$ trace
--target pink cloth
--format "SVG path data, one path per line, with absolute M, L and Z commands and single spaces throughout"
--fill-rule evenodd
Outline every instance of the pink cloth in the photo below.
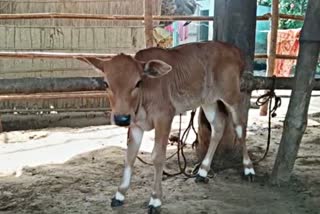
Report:
M 278 34 L 276 50 L 277 54 L 289 55 L 298 56 L 299 48 L 299 40 L 301 28 L 298 29 L 278 30 Z M 292 67 L 296 64 L 296 60 L 280 59 L 276 59 L 275 63 L 275 67 L 274 74 L 279 77 L 286 77 L 290 76 L 291 71 Z
M 178 21 L 178 33 L 180 41 L 183 41 L 187 39 L 188 37 L 189 29 L 188 31 L 188 26 L 182 26 L 186 23 L 183 21 Z M 174 31 L 173 25 L 171 24 L 167 26 L 164 29 L 171 33 L 175 32 Z
M 179 21 L 178 24 L 178 30 L 180 41 L 183 41 L 187 39 L 188 37 L 188 26 L 182 26 L 186 23 L 183 21 Z
M 172 24 L 165 26 L 165 28 L 164 29 L 171 33 L 173 33 L 174 30 Z

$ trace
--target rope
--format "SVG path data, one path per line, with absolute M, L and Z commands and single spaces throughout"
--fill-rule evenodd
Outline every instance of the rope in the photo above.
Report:
M 190 120 L 188 125 L 181 138 L 180 139 L 181 129 L 181 113 L 180 115 L 179 136 L 180 140 L 178 142 L 178 150 L 177 155 L 178 159 L 178 163 L 180 171 L 181 172 L 175 174 L 184 174 L 186 177 L 191 178 L 195 177 L 195 174 L 192 173 L 190 174 L 186 172 L 187 162 L 183 149 L 186 145 L 186 139 L 187 139 L 191 129 L 193 130 L 196 135 L 196 138 L 198 138 L 198 135 L 196 131 L 195 130 L 193 123 L 196 111 L 197 110 L 192 110 Z M 183 160 L 183 168 L 181 162 L 180 155 L 182 156 Z
M 171 139 L 177 142 L 177 151 L 167 158 L 165 159 L 168 160 L 177 155 L 179 170 L 181 171 L 174 173 L 168 173 L 164 169 L 163 174 L 169 177 L 177 176 L 178 175 L 183 174 L 187 177 L 190 178 L 195 177 L 195 174 L 193 173 L 190 174 L 186 172 L 187 162 L 183 149 L 186 145 L 186 139 L 187 139 L 191 129 L 193 130 L 196 136 L 196 140 L 198 137 L 198 135 L 196 131 L 193 123 L 196 111 L 197 110 L 192 110 L 190 120 L 188 125 L 186 129 L 182 135 L 182 137 L 180 137 L 182 128 L 181 126 L 182 122 L 182 114 L 179 115 L 179 127 L 178 138 L 176 139 Z M 149 163 L 143 160 L 141 157 L 137 156 L 137 159 L 143 163 L 151 166 L 154 164 L 150 163 Z M 182 156 L 182 161 L 181 159 Z M 182 162 L 183 159 L 183 164 Z
M 271 133 L 271 119 L 276 116 L 276 111 L 281 105 L 281 98 L 275 94 L 275 87 L 276 77 L 274 74 L 272 77 L 272 85 L 271 90 L 257 98 L 256 105 L 258 106 L 262 106 L 270 102 L 268 108 L 268 129 L 267 146 L 264 155 L 258 160 L 253 163 L 258 163 L 265 159 L 269 150 L 270 145 Z M 275 101 L 273 107 L 272 106 L 272 101 L 273 97 Z

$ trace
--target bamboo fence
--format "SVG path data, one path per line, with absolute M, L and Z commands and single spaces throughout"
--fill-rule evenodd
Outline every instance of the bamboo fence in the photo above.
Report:
M 176 21 L 180 20 L 189 21 L 214 21 L 214 16 L 164 16 L 152 15 L 152 1 L 144 0 L 144 15 L 114 15 L 92 14 L 68 13 L 31 13 L 9 14 L 0 14 L 0 20 L 38 19 L 72 19 L 111 21 L 126 21 L 131 20 L 144 22 L 145 30 L 145 39 L 147 47 L 151 47 L 153 39 L 152 29 L 153 27 L 153 21 Z M 278 14 L 277 7 L 273 7 L 272 13 L 268 13 L 261 16 L 257 16 L 257 21 L 271 20 L 271 38 L 269 46 L 268 53 L 264 54 L 264 53 L 255 54 L 256 59 L 268 59 L 268 73 L 270 74 L 272 70 L 272 66 L 276 58 L 283 59 L 296 59 L 296 56 L 285 55 L 277 54 L 275 51 L 277 32 L 277 24 L 279 19 L 305 20 L 303 16 L 288 15 L 284 14 Z M 115 54 L 78 53 L 38 52 L 16 51 L 12 52 L 4 51 L 0 51 L 0 58 L 49 58 L 58 59 L 73 58 L 75 59 L 85 57 L 112 58 Z M 99 92 L 71 93 L 65 93 L 53 94 L 55 93 L 22 96 L 16 95 L 1 96 L 1 100 L 18 99 L 47 99 L 68 98 L 91 97 L 103 97 L 107 94 Z M 278 0 L 274 0 L 275 4 Z

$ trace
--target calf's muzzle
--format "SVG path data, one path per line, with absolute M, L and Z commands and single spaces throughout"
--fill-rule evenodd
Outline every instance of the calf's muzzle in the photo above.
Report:
M 131 122 L 131 116 L 129 115 L 114 115 L 114 123 L 119 126 L 129 126 Z

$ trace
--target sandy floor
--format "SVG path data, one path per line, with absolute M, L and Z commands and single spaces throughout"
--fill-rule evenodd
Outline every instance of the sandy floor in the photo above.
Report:
M 146 204 L 149 199 L 153 175 L 153 167 L 137 162 L 135 166 L 135 174 L 124 208 L 112 210 L 110 206 L 110 199 L 116 190 L 122 173 L 126 133 L 125 129 L 108 126 L 98 126 L 78 129 L 63 128 L 13 132 L 0 134 L 0 172 L 2 176 L 0 180 L 0 213 L 146 213 Z M 320 213 L 320 123 L 320 117 L 310 118 L 307 130 L 304 136 L 294 170 L 292 182 L 280 187 L 272 186 L 267 182 L 271 171 L 281 136 L 282 124 L 287 101 L 283 100 L 284 106 L 279 110 L 277 118 L 273 119 L 272 139 L 271 148 L 266 160 L 256 165 L 257 176 L 254 183 L 249 183 L 240 177 L 241 169 L 229 169 L 216 173 L 208 184 L 196 184 L 193 179 L 187 179 L 183 176 L 168 178 L 163 181 L 164 196 L 162 213 L 202 213 L 280 213 Z M 250 153 L 253 157 L 258 157 L 263 154 L 267 137 L 266 118 L 257 117 L 258 110 L 251 110 L 248 128 L 248 145 Z M 140 156 L 149 161 L 152 146 L 153 132 L 145 134 Z M 194 152 L 189 146 L 187 153 L 190 169 L 195 158 Z M 176 159 L 168 160 L 167 167 L 173 171 L 177 170 Z M 188 120 L 188 116 L 184 116 L 184 126 Z M 174 147 L 170 146 L 169 153 L 174 152 Z M 174 128 L 176 128 L 178 121 L 176 117 Z M 193 141 L 192 135 L 188 142 Z

